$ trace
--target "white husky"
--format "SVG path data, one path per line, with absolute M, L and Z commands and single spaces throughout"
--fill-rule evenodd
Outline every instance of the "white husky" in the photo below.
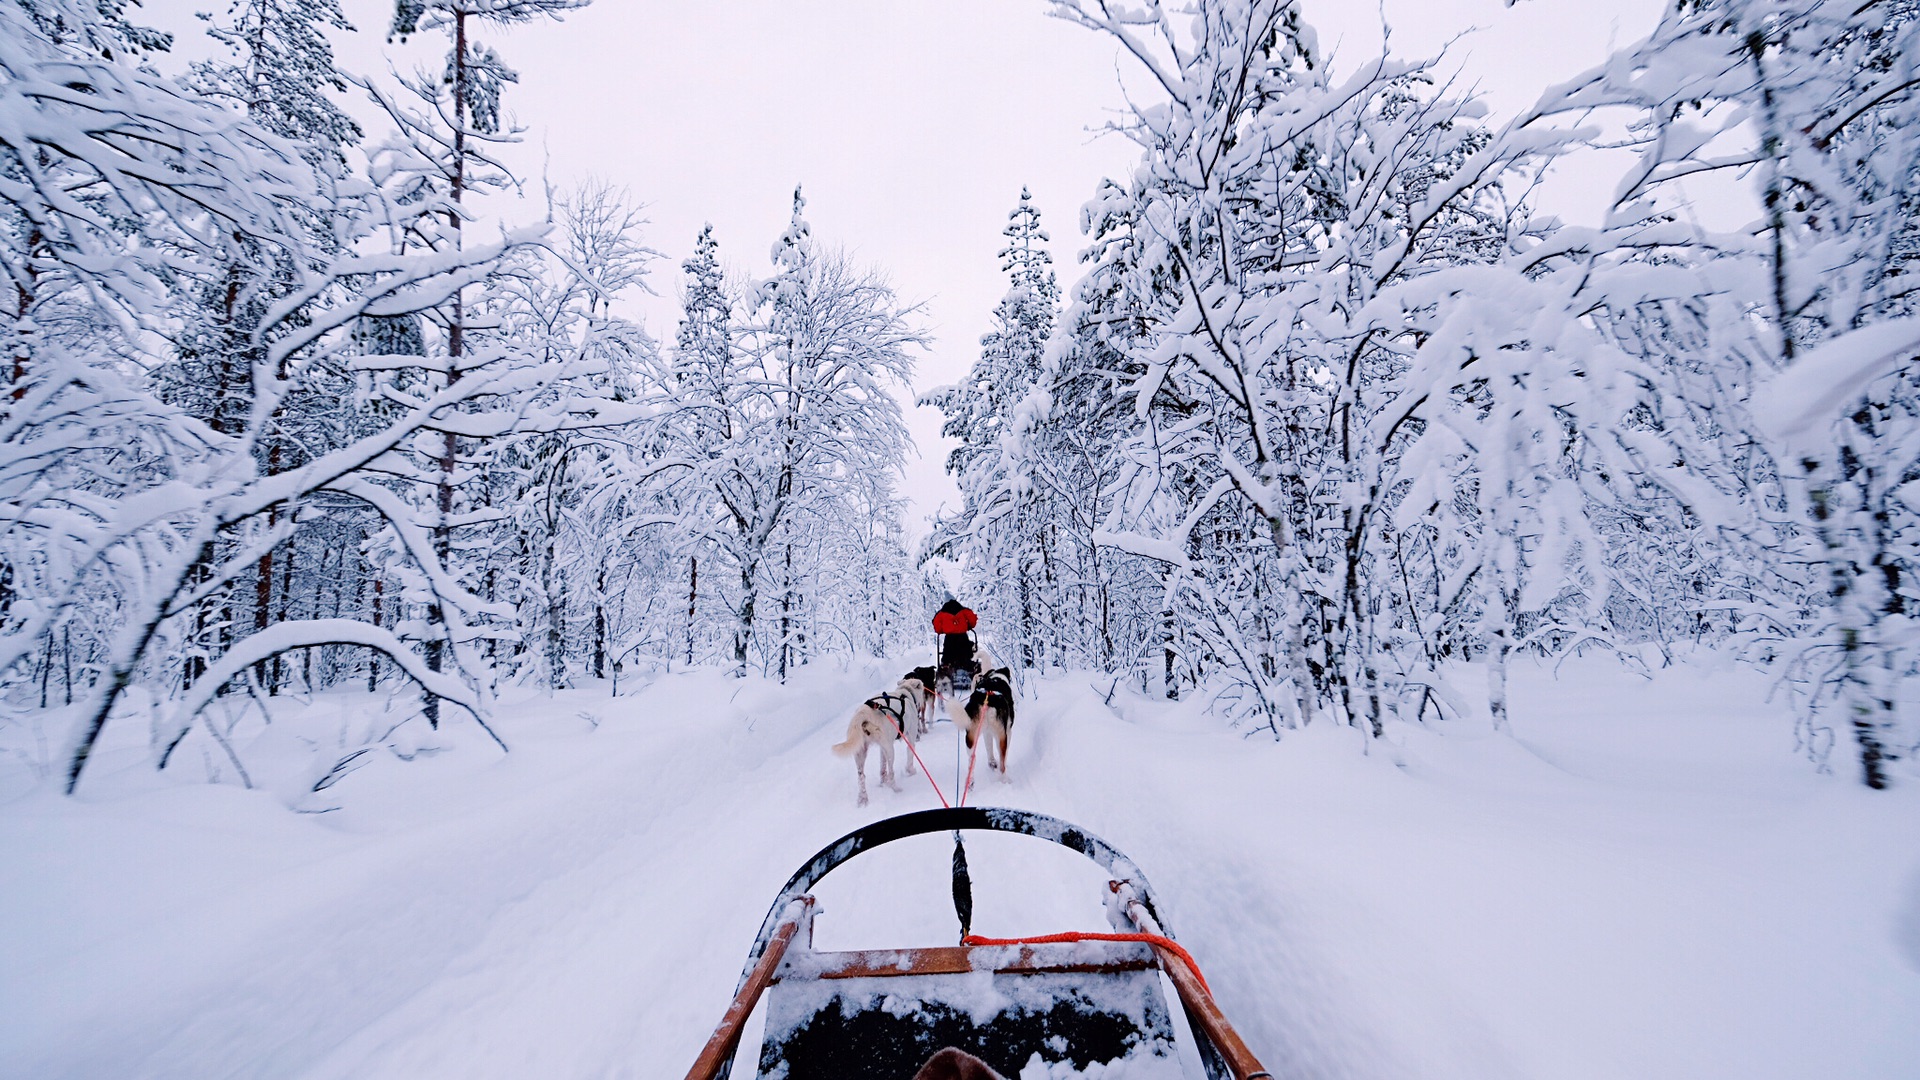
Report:
M 894 765 L 895 742 L 904 736 L 911 743 L 917 744 L 919 725 L 917 721 L 926 701 L 927 688 L 919 679 L 910 676 L 900 680 L 893 690 L 870 698 L 855 711 L 849 723 L 846 740 L 832 748 L 836 754 L 855 757 L 859 786 L 858 805 L 865 806 L 869 800 L 864 768 L 869 747 L 878 747 L 881 759 L 880 783 L 897 791 L 901 790 L 895 778 Z M 905 768 L 910 776 L 915 771 L 911 755 Z

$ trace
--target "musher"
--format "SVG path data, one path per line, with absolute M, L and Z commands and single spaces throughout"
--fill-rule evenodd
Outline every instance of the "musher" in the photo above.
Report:
M 975 613 L 950 595 L 933 617 L 932 624 L 938 639 L 938 657 L 939 676 L 948 678 L 955 693 L 964 695 L 971 689 L 973 677 L 979 672 L 973 631 L 978 621 Z

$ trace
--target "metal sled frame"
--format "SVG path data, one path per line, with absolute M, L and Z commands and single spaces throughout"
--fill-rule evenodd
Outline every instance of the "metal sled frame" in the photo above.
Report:
M 953 1044 L 1016 1072 L 1035 1049 L 1052 1060 L 1105 1061 L 1145 1041 L 1171 1052 L 1174 1035 L 1157 975 L 1163 971 L 1174 985 L 1208 1080 L 1250 1080 L 1269 1076 L 1218 1009 L 1203 981 L 1171 939 L 1143 874 L 1125 855 L 1087 831 L 1049 816 L 1011 809 L 961 807 L 922 811 L 885 819 L 857 829 L 824 848 L 793 874 L 769 910 L 752 947 L 731 1006 L 689 1073 L 688 1080 L 727 1080 L 747 1018 L 770 986 L 768 1034 L 759 1068 L 795 1078 L 881 1076 L 903 1080 L 934 1050 Z M 904 838 L 937 832 L 1010 832 L 1048 840 L 1081 853 L 1112 874 L 1110 905 L 1156 942 L 1080 941 L 1070 944 L 1023 943 L 821 953 L 812 951 L 813 888 L 828 872 L 861 852 Z M 904 999 L 928 1001 L 918 989 L 952 978 L 984 975 L 1000 986 L 1015 978 L 1027 1005 L 979 1027 L 935 1001 L 925 1009 L 898 1009 L 857 1003 L 889 1000 L 892 988 Z M 1086 990 L 1099 983 L 1099 1001 L 1132 1001 L 1131 1020 L 1093 1003 Z M 970 919 L 970 890 L 963 900 L 961 866 L 956 866 L 956 906 Z

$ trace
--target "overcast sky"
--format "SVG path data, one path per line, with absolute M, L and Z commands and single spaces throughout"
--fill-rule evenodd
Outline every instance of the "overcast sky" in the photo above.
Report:
M 919 362 L 914 391 L 955 381 L 967 370 L 1005 284 L 996 257 L 1006 216 L 1026 184 L 1044 215 L 1063 288 L 1076 278 L 1080 207 L 1101 177 L 1126 171 L 1138 155 L 1122 138 L 1088 134 L 1120 108 L 1123 61 L 1103 38 L 1047 17 L 1044 0 L 733 0 L 669 4 L 603 0 L 563 21 L 482 35 L 522 77 L 504 101 L 528 139 L 511 157 L 529 184 L 525 203 L 498 207 L 503 218 L 538 218 L 543 170 L 559 188 L 590 174 L 623 186 L 649 207 L 648 243 L 665 254 L 652 279 L 662 298 L 638 308 L 657 338 L 673 338 L 680 268 L 702 223 L 711 222 L 730 265 L 746 275 L 767 274 L 770 247 L 786 224 L 794 184 L 804 184 L 814 237 L 885 271 L 903 298 L 922 303 L 935 345 Z M 1662 0 L 1465 0 L 1304 1 L 1303 10 L 1339 70 L 1378 50 L 1384 11 L 1398 55 L 1427 55 L 1453 42 L 1449 59 L 1502 116 L 1649 31 Z M 383 43 L 391 0 L 345 0 L 359 34 L 338 41 L 342 67 L 367 74 L 438 60 L 445 45 L 429 36 L 401 49 Z M 909 465 L 903 490 L 915 501 L 908 528 L 923 536 L 926 515 L 958 495 L 941 468 L 938 412 L 910 407 L 907 418 L 922 455 Z M 1605 192 L 1603 185 L 1564 192 L 1564 214 Z M 208 8 L 208 0 L 149 0 L 150 9 Z

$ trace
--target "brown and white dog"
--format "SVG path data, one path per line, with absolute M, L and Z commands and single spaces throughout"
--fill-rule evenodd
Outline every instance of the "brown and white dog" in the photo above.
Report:
M 849 723 L 846 741 L 831 747 L 836 754 L 855 757 L 859 786 L 858 805 L 865 806 L 869 800 L 864 768 L 869 747 L 877 747 L 881 758 L 880 783 L 897 791 L 901 789 L 895 778 L 894 765 L 895 742 L 904 736 L 909 743 L 917 744 L 919 733 L 918 717 L 927 697 L 927 687 L 918 679 L 910 676 L 902 679 L 892 690 L 870 698 L 855 711 Z M 911 754 L 905 768 L 910 776 L 915 771 Z
M 945 698 L 950 718 L 964 730 L 966 746 L 972 752 L 977 740 L 986 740 L 988 768 L 997 769 L 1003 782 L 1008 780 L 1007 761 L 1010 731 L 1014 721 L 1015 711 L 1010 668 L 996 668 L 985 671 L 975 680 L 971 694 L 963 708 L 951 695 Z

